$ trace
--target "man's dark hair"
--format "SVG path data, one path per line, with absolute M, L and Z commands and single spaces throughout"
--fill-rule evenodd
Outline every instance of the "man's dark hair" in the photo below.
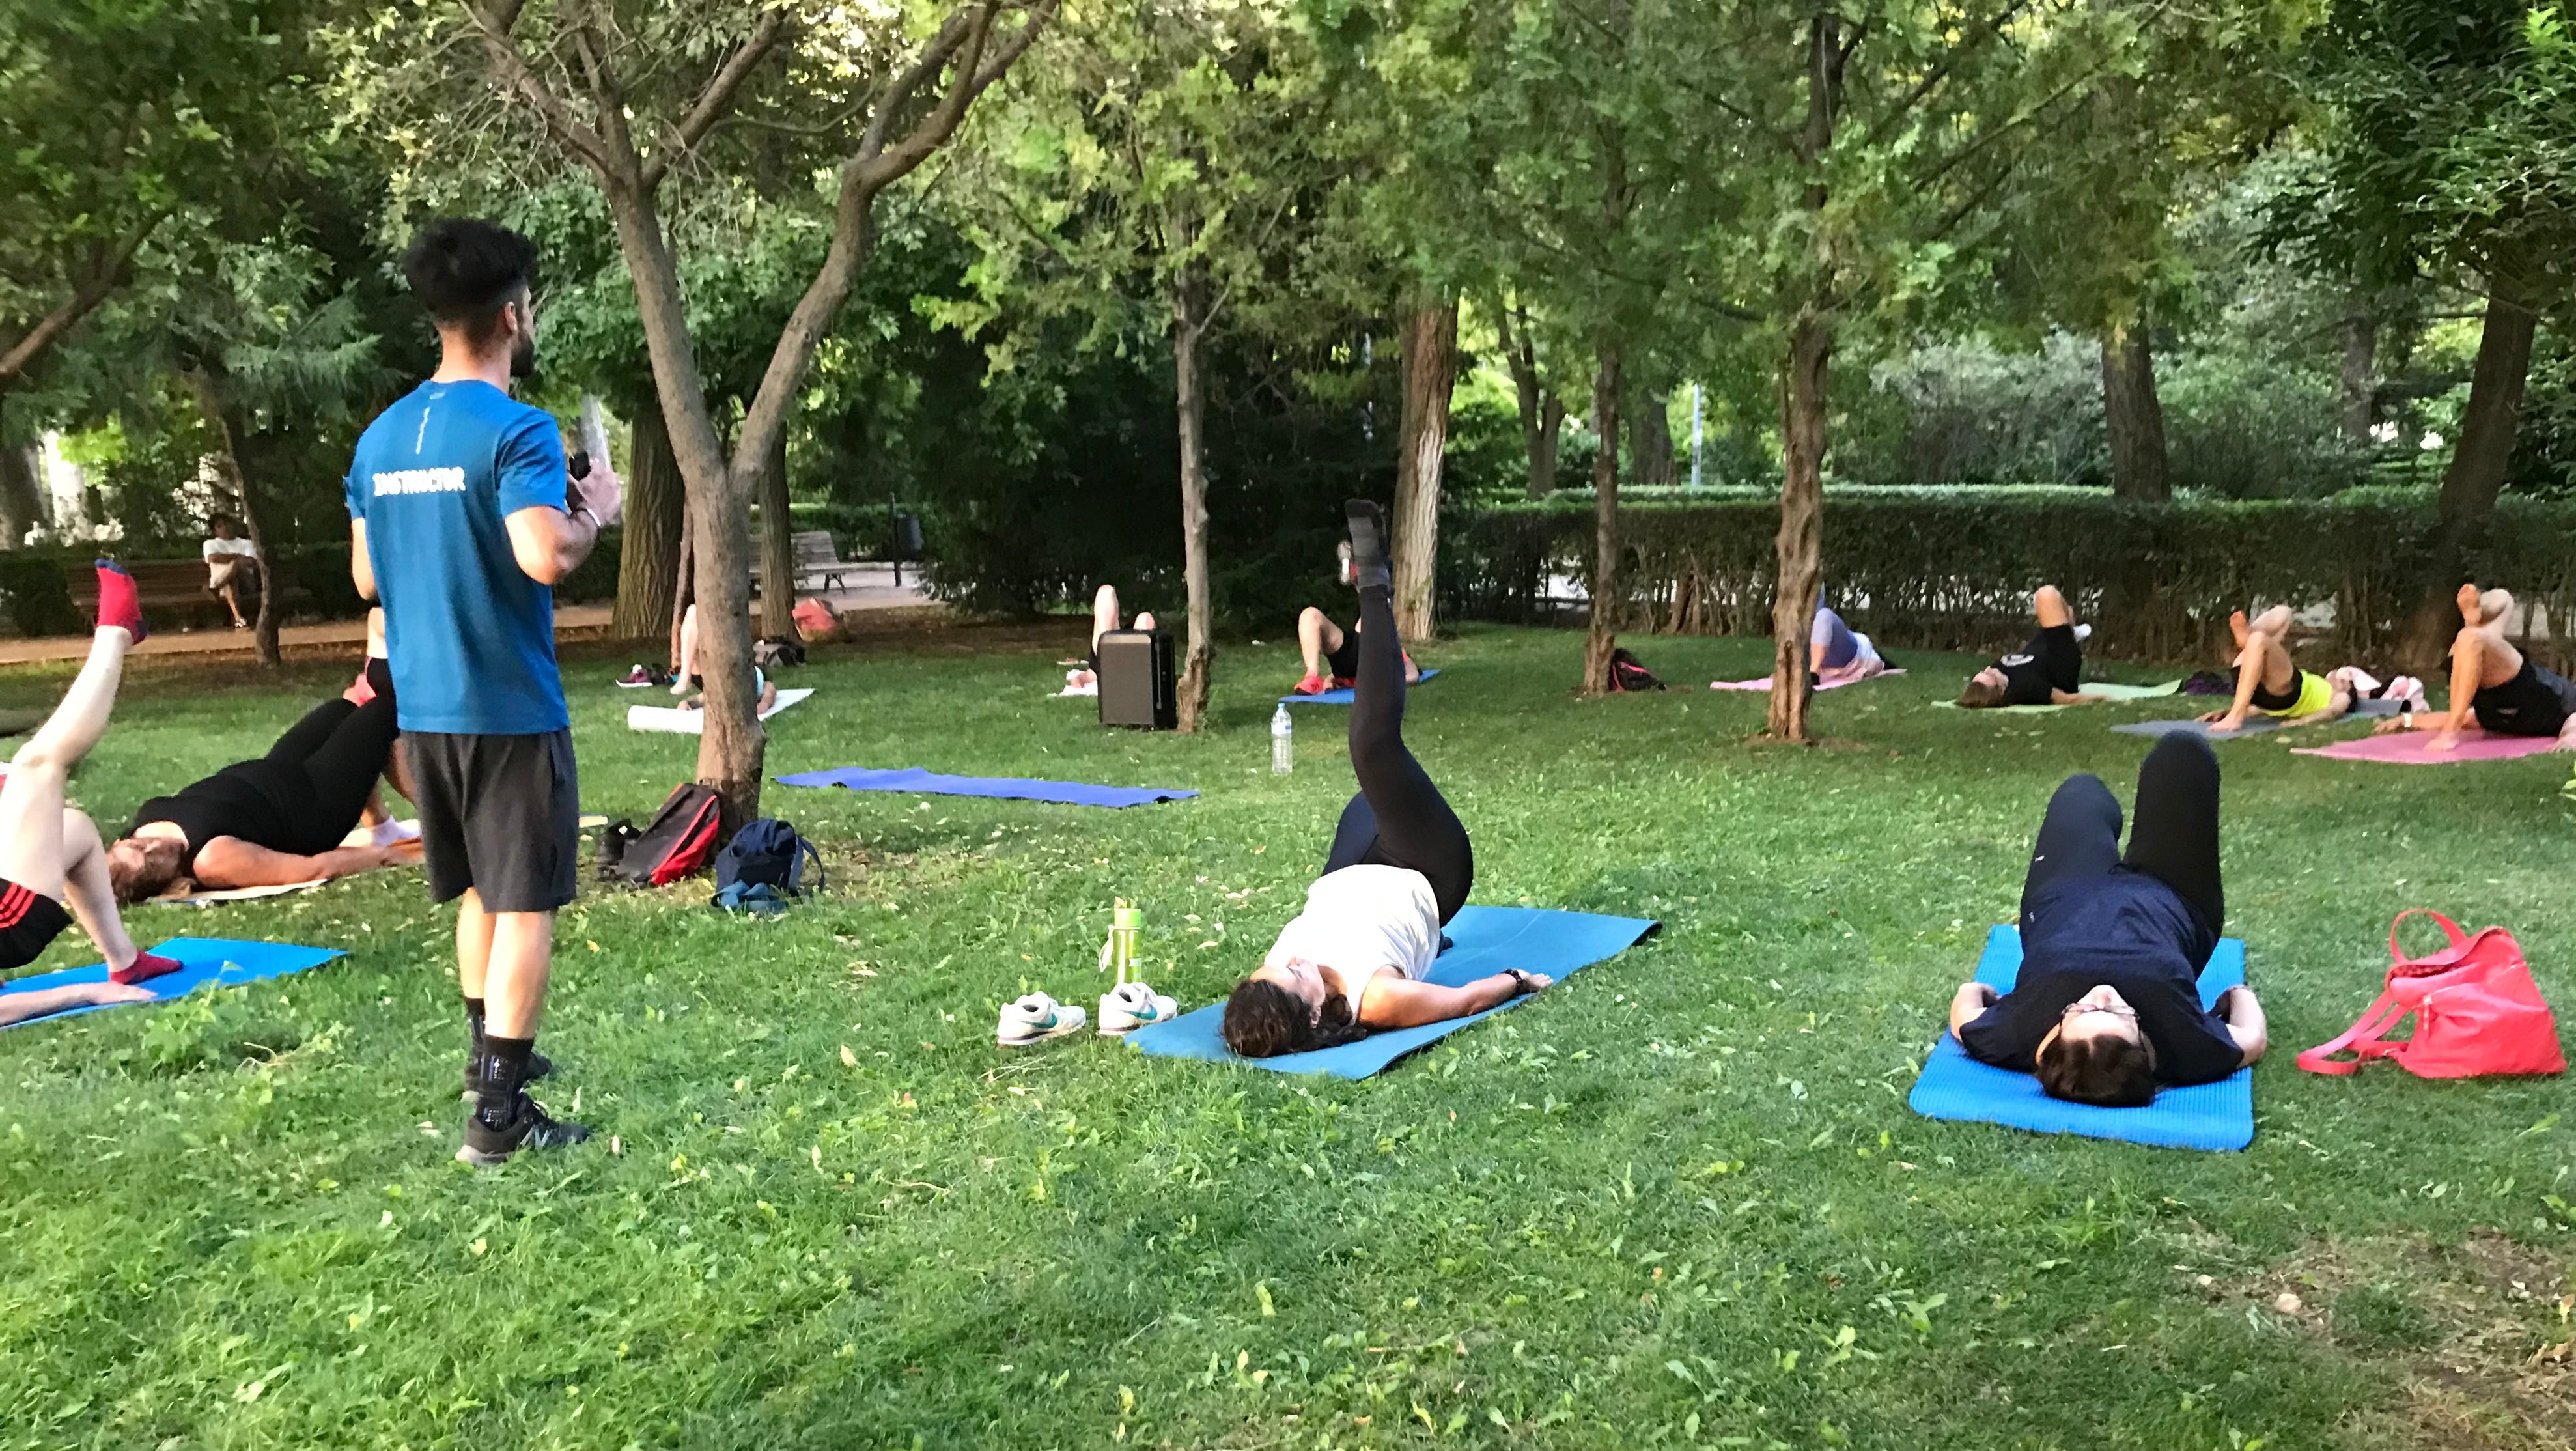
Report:
M 441 326 L 463 329 L 477 348 L 489 343 L 504 307 L 525 287 L 533 287 L 538 256 L 536 245 L 523 235 L 488 222 L 465 218 L 438 218 L 423 227 L 404 256 L 404 270 L 412 292 Z
M 1978 680 L 1972 677 L 1965 685 L 1956 703 L 1963 708 L 1976 709 L 2001 707 L 2008 702 L 2007 686 Z
M 2124 1038 L 2100 1037 L 2072 1040 L 2061 1033 L 2044 1046 L 2036 1058 L 2036 1075 L 2045 1093 L 2056 1098 L 2105 1107 L 2144 1107 L 2153 1101 L 2156 1091 L 2152 1054 L 2144 1044 Z
M 1225 1005 L 1219 1034 L 1230 1050 L 1244 1057 L 1262 1058 L 1335 1046 L 1367 1036 L 1367 1030 L 1352 1021 L 1347 1002 L 1338 994 L 1328 995 L 1318 1018 L 1301 998 L 1275 983 L 1254 977 L 1239 982 Z

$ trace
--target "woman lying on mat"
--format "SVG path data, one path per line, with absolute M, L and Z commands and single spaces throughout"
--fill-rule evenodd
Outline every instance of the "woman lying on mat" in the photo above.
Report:
M 282 736 L 264 758 L 234 763 L 174 794 L 143 802 L 129 835 L 107 849 L 109 869 L 119 901 L 133 902 L 160 895 L 184 877 L 207 890 L 286 885 L 355 873 L 420 859 L 417 839 L 355 847 L 340 845 L 354 827 L 383 820 L 375 783 L 397 767 L 395 700 L 385 659 L 373 657 L 359 687 L 311 710 Z
M 2505 625 L 2513 607 L 2512 595 L 2501 589 L 2480 592 L 2474 584 L 2463 584 L 2457 599 L 2465 623 L 2453 642 L 2450 705 L 2446 712 L 2389 718 L 2374 728 L 2379 734 L 2412 729 L 2437 732 L 2424 749 L 2443 752 L 2455 748 L 2460 731 L 2471 724 L 2491 733 L 2528 737 L 2556 737 L 2559 751 L 2576 751 L 2576 683 L 2534 663 L 2506 638 Z
M 1300 695 L 1318 695 L 1330 690 L 1354 687 L 1357 678 L 1359 657 L 1358 624 L 1346 633 L 1320 608 L 1309 606 L 1302 611 L 1296 624 L 1305 673 L 1291 692 Z M 1408 653 L 1403 656 L 1403 678 L 1408 685 L 1420 680 L 1420 670 Z
M 1383 1029 L 1417 1026 L 1477 1012 L 1551 985 L 1548 976 L 1511 970 L 1455 988 L 1420 982 L 1441 949 L 1441 929 L 1463 906 L 1473 879 L 1472 851 L 1465 828 L 1401 739 L 1405 691 L 1381 511 L 1371 502 L 1354 500 L 1346 506 L 1362 627 L 1348 742 L 1360 789 L 1343 811 L 1322 877 L 1311 886 L 1304 911 L 1285 927 L 1259 969 L 1236 986 L 1225 1006 L 1221 1031 L 1228 1048 L 1247 1057 L 1265 1057 L 1335 1046 Z
M 1868 636 L 1851 629 L 1835 610 L 1819 604 L 1811 632 L 1811 671 L 1818 687 L 1866 679 L 1886 672 L 1889 668 Z
M 135 583 L 122 569 L 100 561 L 97 626 L 86 661 L 52 714 L 17 752 L 0 787 L 0 972 L 11 972 L 34 961 L 74 919 L 99 949 L 109 969 L 110 983 L 1 997 L 0 1023 L 94 1003 L 131 1000 L 131 994 L 112 990 L 177 970 L 181 963 L 137 950 L 119 920 L 106 847 L 90 817 L 65 805 L 68 774 L 102 738 L 116 699 L 124 657 L 144 635 Z
M 671 689 L 673 695 L 686 697 L 678 704 L 681 710 L 703 709 L 703 679 L 697 665 L 697 607 L 693 602 L 684 612 L 680 629 L 677 656 L 673 663 L 674 680 Z M 764 716 L 776 705 L 778 691 L 774 682 L 755 666 L 753 670 L 756 699 L 755 715 Z
M 2237 686 L 2231 706 L 2199 716 L 2215 733 L 2239 730 L 2253 711 L 2281 721 L 2285 727 L 2324 724 L 2343 718 L 2352 708 L 2357 695 L 2353 671 L 2348 667 L 2323 675 L 2301 669 L 2293 662 L 2286 641 L 2294 617 L 2289 606 L 2278 604 L 2250 622 L 2242 609 L 2231 614 L 2230 625 L 2236 645 Z
M 2091 631 L 2074 623 L 2069 605 L 2055 585 L 2042 586 L 2032 599 L 2039 630 L 2019 653 L 2007 654 L 1972 676 L 1956 703 L 1964 708 L 2093 703 L 2106 697 L 2079 692 L 2082 665 L 2081 642 Z
M 2120 808 L 2098 776 L 2072 776 L 2056 791 L 2041 826 L 2025 882 L 2019 918 L 2023 959 L 2015 987 L 2007 994 L 1973 981 L 1960 987 L 1948 1011 L 1951 1030 L 1972 1057 L 1997 1067 L 2034 1073 L 2049 1096 L 2107 1107 L 2141 1106 L 2151 1102 L 2159 1086 L 2215 1082 L 2260 1059 L 2268 1046 L 2264 1013 L 2250 990 L 2238 985 L 2222 997 L 2215 1013 L 2202 1008 L 2197 981 L 2220 938 L 2224 912 L 2219 853 L 2219 767 L 2210 746 L 2195 736 L 2168 735 L 2158 742 L 2139 771 L 2135 825 L 2123 860 Z

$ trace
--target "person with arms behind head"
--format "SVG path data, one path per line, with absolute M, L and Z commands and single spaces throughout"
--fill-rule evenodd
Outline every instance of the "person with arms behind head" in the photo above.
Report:
M 535 367 L 534 245 L 518 234 L 482 221 L 443 218 L 425 226 L 405 256 L 406 279 L 437 327 L 442 361 L 431 378 L 379 416 L 360 439 L 347 482 L 354 578 L 361 596 L 380 600 L 432 899 L 461 901 L 455 939 L 469 1031 L 465 1089 L 472 1102 L 459 1159 L 483 1167 L 523 1149 L 579 1143 L 589 1130 L 551 1117 L 524 1089 L 552 1066 L 533 1050 L 549 981 L 555 912 L 574 897 L 578 859 L 578 791 L 567 709 L 554 654 L 552 587 L 580 565 L 619 510 L 620 485 L 603 458 L 573 481 L 555 420 L 510 396 L 511 383 Z

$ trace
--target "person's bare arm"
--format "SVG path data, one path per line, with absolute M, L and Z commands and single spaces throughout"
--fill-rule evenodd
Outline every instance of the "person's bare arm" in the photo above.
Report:
M 2249 1066 L 2259 1061 L 2268 1052 L 2268 1028 L 2266 1016 L 2258 1000 L 2249 988 L 2239 985 L 2224 994 L 2218 1006 L 2220 1015 L 2243 1056 L 2242 1062 Z
M 508 515 L 505 522 L 515 559 L 522 571 L 536 583 L 552 586 L 567 578 L 590 554 L 602 529 L 594 516 L 585 511 L 570 513 L 543 505 L 520 509 Z
M 359 597 L 371 603 L 377 600 L 377 586 L 368 549 L 366 524 L 363 519 L 353 518 L 351 522 L 351 575 Z
M 1521 994 L 1523 981 L 1532 993 L 1551 985 L 1552 979 L 1539 973 L 1497 974 L 1454 988 L 1413 981 L 1388 970 L 1373 977 L 1363 990 L 1359 1022 L 1372 1030 L 1425 1025 L 1481 1012 Z
M 341 848 L 309 856 L 277 852 L 228 835 L 212 839 L 198 852 L 193 877 L 200 886 L 219 890 L 300 883 L 354 874 L 417 858 L 420 844 L 411 841 L 391 845 Z
M 2111 697 L 2092 693 L 2069 692 L 2052 688 L 2051 695 L 2051 704 L 2070 705 L 2102 703 Z
M 1955 994 L 1949 1010 L 1949 1029 L 1954 1037 L 1960 1037 L 1965 1026 L 1984 1015 L 1999 998 L 1997 990 L 1989 985 L 1972 981 L 1961 985 Z
M 0 995 L 0 1027 L 74 1008 L 153 1000 L 154 993 L 143 986 L 101 981 Z

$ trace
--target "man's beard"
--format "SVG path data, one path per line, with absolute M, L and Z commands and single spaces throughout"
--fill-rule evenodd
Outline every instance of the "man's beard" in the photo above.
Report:
M 525 380 L 534 377 L 537 371 L 537 361 L 534 337 L 523 332 L 515 341 L 511 358 L 510 375 L 513 379 Z

